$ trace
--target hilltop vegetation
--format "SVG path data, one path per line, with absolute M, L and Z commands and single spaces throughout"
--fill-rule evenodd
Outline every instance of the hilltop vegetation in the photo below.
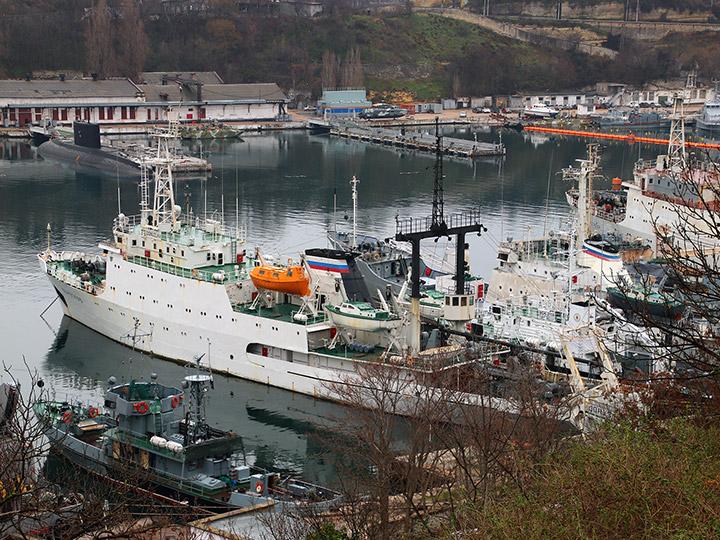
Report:
M 110 21 L 106 31 L 116 62 L 92 48 L 100 46 L 88 28 L 95 15 L 90 0 L 0 0 L 0 76 L 17 77 L 39 70 L 100 72 L 103 76 L 133 75 L 134 69 L 152 71 L 216 71 L 228 82 L 276 82 L 287 92 L 318 96 L 323 84 L 323 62 L 331 58 L 341 63 L 354 50 L 359 51 L 365 74 L 365 87 L 378 93 L 396 93 L 427 101 L 442 97 L 576 89 L 604 79 L 639 84 L 655 79 L 674 76 L 698 63 L 702 74 L 709 78 L 720 72 L 717 35 L 696 38 L 697 46 L 682 36 L 672 37 L 660 43 L 636 42 L 609 37 L 607 42 L 619 51 L 617 58 L 609 60 L 574 52 L 541 48 L 505 38 L 471 24 L 431 15 L 413 13 L 405 6 L 392 11 L 372 12 L 351 8 L 351 4 L 342 1 L 328 2 L 323 16 L 312 18 L 296 16 L 268 16 L 266 12 L 240 13 L 232 1 L 210 0 L 208 11 L 179 14 L 163 13 L 159 2 L 143 2 L 139 25 L 127 24 L 132 3 L 108 1 Z M 101 71 L 97 66 L 97 58 L 106 58 Z M 129 53 L 138 57 L 127 62 Z
M 717 419 L 676 418 L 664 422 L 642 421 L 640 425 L 627 422 L 606 426 L 587 441 L 574 442 L 526 470 L 522 481 L 499 490 L 495 498 L 483 506 L 470 505 L 457 515 L 458 523 L 467 532 L 462 537 L 470 540 L 520 538 L 527 540 L 594 539 L 696 539 L 717 538 L 720 525 L 720 491 L 718 460 L 720 449 Z M 448 533 L 447 538 L 458 537 Z

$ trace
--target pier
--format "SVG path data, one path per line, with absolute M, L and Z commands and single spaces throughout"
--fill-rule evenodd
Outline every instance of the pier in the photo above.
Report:
M 404 128 L 392 129 L 377 127 L 361 127 L 350 125 L 331 124 L 329 132 L 333 135 L 352 140 L 384 146 L 430 153 L 435 153 L 436 145 L 436 138 L 434 134 L 413 131 L 408 133 Z M 496 144 L 456 138 L 443 137 L 443 153 L 449 156 L 466 158 L 470 159 L 479 157 L 505 155 L 506 151 L 504 145 L 500 143 Z

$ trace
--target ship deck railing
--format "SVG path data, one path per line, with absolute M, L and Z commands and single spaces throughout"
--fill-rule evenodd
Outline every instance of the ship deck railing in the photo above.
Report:
M 125 216 L 119 216 L 114 219 L 113 230 L 128 234 L 135 233 L 175 243 L 175 244 L 191 246 L 225 241 L 245 244 L 244 230 L 227 226 L 219 220 L 210 218 L 202 218 L 192 214 L 177 220 L 178 230 L 171 230 L 165 231 L 153 226 L 149 226 L 143 219 L 141 215 Z
M 524 304 L 516 304 L 509 300 L 504 307 L 505 314 L 512 316 L 522 316 L 545 321 L 561 323 L 564 322 L 563 311 L 552 309 L 547 307 Z M 518 303 L 523 300 L 518 299 Z
M 473 349 L 463 349 L 448 357 L 436 356 L 415 356 L 403 355 L 388 350 L 384 347 L 376 346 L 368 351 L 353 350 L 351 345 L 343 343 L 335 345 L 331 350 L 327 345 L 313 350 L 314 353 L 354 361 L 383 364 L 391 366 L 429 373 L 441 371 L 459 366 L 487 360 L 506 352 L 506 348 L 495 344 L 484 342 L 478 342 Z
M 77 289 L 85 291 L 97 296 L 105 290 L 104 274 L 90 274 L 90 281 L 83 281 L 81 278 L 82 273 L 72 269 L 71 264 L 67 261 L 59 258 L 47 261 L 47 273 L 54 278 L 67 284 Z
M 455 228 L 472 226 L 481 224 L 481 214 L 475 210 L 471 210 L 463 213 L 454 213 L 448 216 L 444 223 L 445 227 L 441 225 L 434 225 L 432 216 L 428 216 L 424 218 L 402 218 L 396 217 L 396 234 L 410 234 L 433 230 L 438 230 L 440 234 L 445 228 Z
M 185 451 L 183 446 L 183 449 L 180 453 L 156 446 L 152 445 L 145 437 L 134 434 L 132 431 L 117 426 L 114 430 L 116 435 L 109 438 L 128 443 L 137 448 L 154 452 L 161 455 L 178 458 Z
M 531 240 L 529 246 L 525 241 L 509 242 L 500 243 L 500 247 L 508 248 L 515 252 L 519 261 L 525 262 L 532 261 L 546 261 L 558 263 L 568 263 L 570 256 L 569 246 L 550 240 L 545 246 L 542 240 L 537 241 Z
M 157 261 L 141 256 L 130 256 L 126 259 L 133 263 L 181 277 L 195 279 L 215 283 L 223 283 L 241 281 L 249 278 L 248 265 L 247 258 L 243 263 L 233 264 L 228 264 L 221 266 L 212 266 L 200 268 L 187 268 L 178 266 L 168 263 Z M 222 279 L 215 279 L 219 275 L 225 276 Z

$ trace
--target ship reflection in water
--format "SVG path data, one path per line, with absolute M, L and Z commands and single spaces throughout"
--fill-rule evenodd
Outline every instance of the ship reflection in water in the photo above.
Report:
M 327 430 L 337 421 L 347 416 L 347 410 L 339 405 L 286 391 L 215 373 L 214 387 L 208 394 L 208 418 L 213 426 L 227 430 L 232 429 L 243 437 L 244 452 L 248 463 L 267 469 L 294 475 L 304 480 L 322 485 L 331 485 L 336 475 L 331 439 Z M 112 341 L 67 317 L 63 317 L 55 339 L 47 354 L 42 370 L 46 386 L 54 389 L 56 400 L 68 399 L 102 403 L 108 377 L 115 376 L 119 381 L 140 380 L 156 372 L 160 381 L 173 382 L 182 380 L 186 372 L 183 365 L 153 357 Z

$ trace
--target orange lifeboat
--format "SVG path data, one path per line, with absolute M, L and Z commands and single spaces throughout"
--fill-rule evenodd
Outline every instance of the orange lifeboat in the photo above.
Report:
M 301 296 L 306 296 L 310 294 L 309 286 L 309 278 L 304 271 L 303 267 L 299 265 L 286 267 L 264 265 L 253 268 L 250 272 L 250 276 L 255 286 L 259 289 L 263 289 L 275 291 Z

